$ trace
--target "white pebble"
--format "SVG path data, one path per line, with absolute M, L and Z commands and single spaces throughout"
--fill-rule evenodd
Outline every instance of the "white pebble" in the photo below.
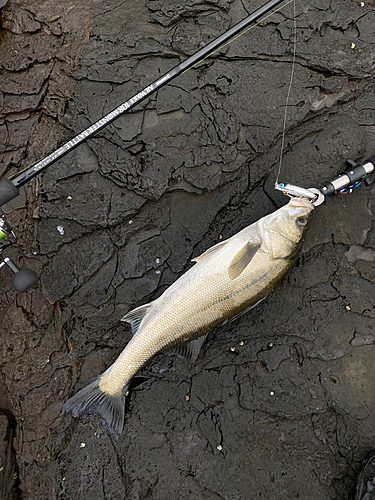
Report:
M 274 391 L 270 391 L 270 395 L 273 396 L 274 396 L 275 392 L 274 394 Z
M 351 45 L 351 49 L 354 49 L 356 45 L 357 44 L 353 43 Z
M 133 220 L 130 220 L 129 223 L 129 225 L 132 225 L 133 224 Z
M 64 235 L 64 230 L 63 226 L 57 226 L 57 229 L 61 235 Z
M 86 444 L 82 442 L 80 445 L 80 448 L 84 448 L 86 445 Z

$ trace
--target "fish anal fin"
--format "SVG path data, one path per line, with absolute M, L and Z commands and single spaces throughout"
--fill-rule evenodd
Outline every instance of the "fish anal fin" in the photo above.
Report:
M 207 337 L 208 333 L 195 339 L 189 342 L 186 342 L 175 347 L 171 352 L 175 354 L 179 355 L 192 362 L 195 362 L 199 355 L 201 348 Z
M 148 303 L 128 312 L 121 320 L 122 321 L 128 322 L 131 326 L 132 334 L 135 335 L 143 319 L 150 307 L 151 307 L 152 303 Z
M 231 280 L 236 279 L 244 270 L 251 261 L 260 247 L 260 243 L 256 242 L 247 242 L 237 253 L 233 258 L 229 266 L 228 271 L 229 276 Z
M 225 241 L 220 242 L 215 245 L 207 250 L 202 254 L 199 256 L 191 260 L 194 262 L 199 262 L 203 260 L 207 257 L 212 255 L 218 250 L 222 248 L 229 240 L 225 240 Z

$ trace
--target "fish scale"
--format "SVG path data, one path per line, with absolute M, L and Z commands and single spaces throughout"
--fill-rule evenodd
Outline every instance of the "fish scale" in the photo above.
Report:
M 131 324 L 133 336 L 116 361 L 96 380 L 78 392 L 64 404 L 63 409 L 75 417 L 88 413 L 95 413 L 99 415 L 104 428 L 118 438 L 122 431 L 124 419 L 124 396 L 133 377 L 155 354 L 182 344 L 184 352 L 192 358 L 196 357 L 207 333 L 214 327 L 255 305 L 270 292 L 295 261 L 301 246 L 303 235 L 314 206 L 306 199 L 292 198 L 288 204 L 244 229 L 227 240 L 219 243 L 194 260 L 198 262 L 166 290 L 159 298 L 128 313 L 123 319 Z

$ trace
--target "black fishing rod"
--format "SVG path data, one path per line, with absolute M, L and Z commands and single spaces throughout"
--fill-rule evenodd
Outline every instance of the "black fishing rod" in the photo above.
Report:
M 293 0 L 270 0 L 258 9 L 234 26 L 165 74 L 84 130 L 47 156 L 9 179 L 5 178 L 0 180 L 0 207 L 20 194 L 19 193 L 19 188 L 84 142 L 122 115 L 130 110 L 145 99 L 180 75 L 201 62 L 216 51 L 243 34 L 256 22 L 261 22 L 269 12 L 280 4 L 288 5 Z
M 181 63 L 110 112 L 41 160 L 31 165 L 22 171 L 8 178 L 0 179 L 0 207 L 19 195 L 19 188 L 101 130 L 107 126 L 119 117 L 133 108 L 145 99 L 180 75 L 193 67 L 236 38 L 240 36 L 256 24 L 266 19 L 270 15 L 288 4 L 294 0 L 270 0 L 254 12 Z M 14 274 L 12 282 L 16 291 L 23 292 L 35 284 L 38 280 L 36 273 L 27 269 L 20 270 L 10 258 L 6 257 L 0 264 L 0 268 L 6 265 Z M 0 244 L 0 255 L 3 250 L 17 241 L 15 234 L 4 216 L 0 216 L 0 240 L 4 240 Z M 284 4 L 277 9 L 280 4 Z
M 4 178 L 0 180 L 0 207 L 14 198 L 19 194 L 19 188 L 84 142 L 162 87 L 170 82 L 178 76 L 190 69 L 236 38 L 242 35 L 254 25 L 266 19 L 271 11 L 275 12 L 294 0 L 270 0 L 257 10 L 168 72 L 67 142 L 46 157 L 8 179 Z M 320 204 L 326 195 L 340 192 L 351 191 L 362 182 L 367 182 L 367 177 L 375 171 L 375 155 L 361 165 L 357 165 L 353 162 L 348 163 L 349 169 L 334 181 L 319 189 L 313 188 L 307 190 L 287 184 L 279 183 L 276 188 L 289 195 L 307 197 L 313 199 L 316 205 Z M 26 269 L 20 270 L 8 256 L 0 264 L 0 268 L 6 266 L 13 271 L 13 287 L 20 292 L 25 291 L 37 282 L 37 276 L 33 271 Z M 4 216 L 0 216 L 0 246 L 0 255 L 3 250 L 17 241 L 15 234 Z M 279 9 L 274 9 L 280 4 L 284 4 Z

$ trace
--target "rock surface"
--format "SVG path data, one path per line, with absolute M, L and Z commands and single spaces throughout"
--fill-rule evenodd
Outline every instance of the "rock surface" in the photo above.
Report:
M 260 499 L 343 500 L 353 498 L 355 479 L 362 460 L 375 446 L 374 346 L 375 290 L 375 189 L 360 187 L 350 195 L 330 199 L 316 211 L 300 260 L 274 293 L 248 314 L 211 334 L 194 366 L 162 354 L 143 370 L 148 380 L 134 389 L 128 402 L 124 434 L 116 443 L 103 430 L 97 417 L 71 419 L 60 412 L 66 398 L 110 366 L 131 336 L 127 326 L 118 321 L 129 310 L 157 297 L 191 265 L 191 258 L 283 204 L 285 199 L 274 191 L 293 51 L 293 8 L 290 4 L 122 117 L 22 189 L 20 197 L 3 207 L 21 242 L 5 252 L 21 266 L 34 269 L 40 276 L 39 286 L 19 295 L 11 288 L 11 273 L 2 268 L 1 332 L 0 455 L 0 496 L 6 500 L 167 499 L 237 500 Z M 60 5 L 52 0 L 9 0 L 2 12 L 0 75 L 0 174 L 7 177 L 45 155 L 161 75 L 259 6 L 256 0 L 174 1 L 143 0 L 65 1 Z M 281 180 L 305 186 L 319 186 L 337 176 L 348 158 L 360 161 L 374 154 L 375 112 L 375 2 L 296 0 L 297 44 L 296 67 L 289 107 Z

